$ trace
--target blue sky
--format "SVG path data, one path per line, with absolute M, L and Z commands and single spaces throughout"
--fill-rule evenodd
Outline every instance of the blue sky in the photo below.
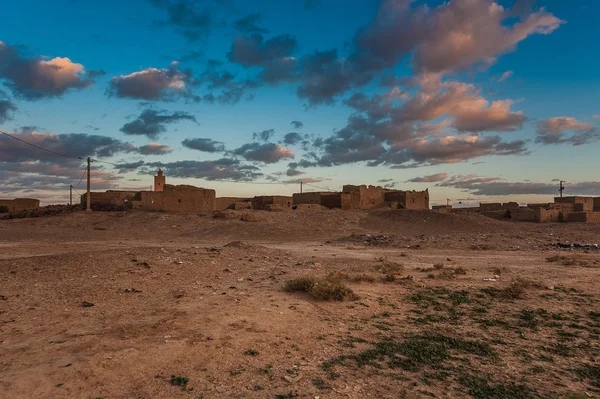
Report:
M 169 182 L 215 188 L 220 196 L 297 192 L 301 180 L 320 187 L 340 189 L 343 184 L 376 184 L 398 189 L 430 189 L 433 202 L 458 201 L 467 202 L 515 200 L 522 202 L 545 202 L 556 193 L 558 179 L 567 180 L 569 194 L 600 195 L 600 184 L 597 180 L 600 114 L 600 57 L 595 40 L 600 34 L 596 18 L 600 11 L 599 2 L 465 0 L 439 1 L 377 0 L 335 1 L 144 0 L 91 2 L 81 0 L 27 1 L 5 5 L 0 33 L 0 129 L 23 140 L 66 154 L 95 158 L 94 189 L 150 187 L 154 170 L 162 166 Z M 80 160 L 47 154 L 5 136 L 0 138 L 0 197 L 40 197 L 46 202 L 66 202 L 69 184 L 78 184 L 83 168 Z

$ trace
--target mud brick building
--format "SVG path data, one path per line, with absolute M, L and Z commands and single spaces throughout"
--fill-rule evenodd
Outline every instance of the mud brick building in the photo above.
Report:
M 215 210 L 216 200 L 216 191 L 211 189 L 206 189 L 188 185 L 173 185 L 165 184 L 162 191 L 143 191 L 139 193 L 139 198 L 140 204 L 135 204 L 135 207 L 139 207 L 146 210 L 196 213 L 199 212 L 211 212 Z
M 0 207 L 6 207 L 9 212 L 18 212 L 18 211 L 35 209 L 39 208 L 40 202 L 38 199 L 22 198 L 18 198 L 14 199 L 0 199 Z

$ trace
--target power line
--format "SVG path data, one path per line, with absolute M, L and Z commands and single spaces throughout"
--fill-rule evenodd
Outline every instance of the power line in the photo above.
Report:
M 308 186 L 329 191 L 331 191 L 331 189 L 330 188 L 326 188 L 322 187 L 307 183 L 303 183 L 303 184 Z
M 47 152 L 53 154 L 69 158 L 83 160 L 83 158 L 74 156 L 68 155 L 44 148 L 35 144 L 31 143 L 16 137 L 3 131 L 0 131 L 0 133 L 13 139 L 28 145 Z
M 84 171 L 80 179 L 80 180 L 76 186 L 73 186 L 73 188 L 78 187 L 86 176 L 87 172 L 87 169 L 84 169 Z

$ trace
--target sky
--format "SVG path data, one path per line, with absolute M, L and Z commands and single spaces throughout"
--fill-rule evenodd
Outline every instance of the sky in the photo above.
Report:
M 85 191 L 85 158 L 92 157 L 92 190 L 123 189 L 150 189 L 156 169 L 163 168 L 168 182 L 217 189 L 217 196 L 248 196 L 299 192 L 301 180 L 306 191 L 340 190 L 343 184 L 369 184 L 404 190 L 429 190 L 433 204 L 517 201 L 522 203 L 547 202 L 558 194 L 559 180 L 566 181 L 565 195 L 600 195 L 600 77 L 599 26 L 600 2 L 592 0 L 450 0 L 285 0 L 141 0 L 92 2 L 81 0 L 25 0 L 4 5 L 0 30 L 0 132 L 0 178 L 0 198 L 33 197 L 48 203 L 67 203 L 71 184 L 77 193 Z

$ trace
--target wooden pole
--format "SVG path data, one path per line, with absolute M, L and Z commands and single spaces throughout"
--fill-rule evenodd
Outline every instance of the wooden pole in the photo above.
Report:
M 87 203 L 86 212 L 91 212 L 91 183 L 90 178 L 91 178 L 90 174 L 91 164 L 91 160 L 89 156 L 87 159 Z
M 73 187 L 74 186 L 70 185 L 70 200 L 69 204 L 72 205 L 72 191 Z
M 300 193 L 304 192 L 303 191 L 303 183 L 301 180 L 300 184 L 301 188 L 300 186 Z

